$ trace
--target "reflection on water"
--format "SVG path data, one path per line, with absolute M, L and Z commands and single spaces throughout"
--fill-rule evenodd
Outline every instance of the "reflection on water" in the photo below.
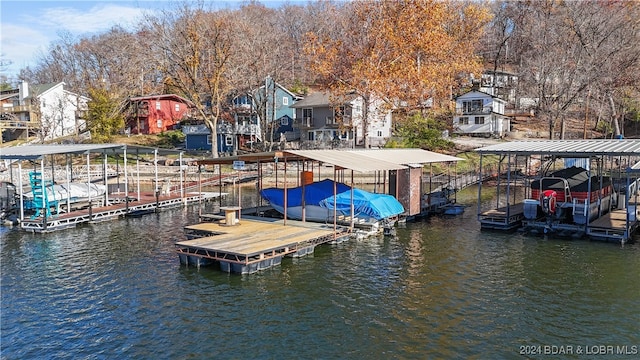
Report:
M 48 234 L 33 234 L 1 228 L 1 358 L 228 358 L 275 358 L 294 354 L 301 358 L 518 358 L 521 345 L 587 346 L 592 345 L 631 346 L 640 344 L 640 313 L 634 309 L 640 301 L 637 275 L 640 269 L 640 248 L 636 243 L 622 247 L 615 244 L 525 236 L 520 233 L 481 232 L 476 219 L 475 192 L 459 194 L 459 202 L 472 204 L 461 217 L 433 217 L 398 229 L 396 237 L 379 237 L 319 247 L 311 257 L 284 260 L 280 266 L 249 276 L 231 275 L 210 268 L 181 267 L 174 251 L 174 241 L 183 239 L 182 226 L 197 222 L 198 208 L 191 207 Z M 243 204 L 254 200 L 250 191 L 243 189 Z

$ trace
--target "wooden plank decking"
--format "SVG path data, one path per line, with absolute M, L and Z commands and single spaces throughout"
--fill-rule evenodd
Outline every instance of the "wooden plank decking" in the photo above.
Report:
M 290 221 L 285 226 L 282 220 L 265 220 L 253 218 L 242 218 L 237 225 L 226 225 L 223 221 L 202 223 L 185 227 L 185 232 L 204 236 L 196 239 L 177 242 L 176 247 L 183 263 L 189 256 L 227 263 L 233 263 L 243 266 L 236 272 L 253 272 L 249 269 L 257 270 L 269 266 L 251 267 L 252 264 L 261 263 L 273 258 L 278 258 L 314 247 L 319 244 L 333 241 L 345 236 L 349 230 L 340 226 L 335 233 L 332 225 L 303 223 Z
M 514 229 L 520 226 L 522 221 L 524 218 L 524 203 L 511 204 L 507 209 L 507 206 L 496 209 L 492 209 L 482 212 L 478 216 L 482 228 L 507 230 Z
M 496 209 L 491 209 L 481 213 L 481 215 L 494 218 L 506 218 L 507 214 L 507 206 Z M 509 215 L 512 216 L 522 214 L 524 213 L 524 203 L 516 203 L 518 204 L 513 204 L 509 206 Z
M 623 210 L 614 210 L 590 222 L 589 225 L 592 227 L 608 228 L 611 229 L 624 230 L 626 227 L 627 214 L 626 210 L 622 209 Z

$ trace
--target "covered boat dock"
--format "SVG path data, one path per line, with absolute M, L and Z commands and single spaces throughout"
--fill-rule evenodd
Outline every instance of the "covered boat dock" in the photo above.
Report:
M 210 262 L 219 263 L 221 270 L 229 272 L 250 273 L 279 264 L 283 256 L 302 256 L 314 251 L 315 246 L 323 243 L 338 242 L 354 234 L 356 223 L 352 196 L 350 216 L 340 218 L 334 208 L 333 223 L 308 222 L 303 209 L 301 221 L 288 219 L 285 200 L 285 209 L 282 219 L 269 218 L 242 208 L 240 191 L 238 193 L 238 204 L 229 211 L 238 213 L 238 218 L 212 214 L 201 215 L 202 223 L 185 227 L 187 237 L 195 239 L 178 242 L 176 248 L 182 263 L 200 265 Z M 278 164 L 282 164 L 283 174 L 281 186 L 286 190 L 288 186 L 291 168 L 295 166 L 295 183 L 304 187 L 305 181 L 313 181 L 317 169 L 317 181 L 322 180 L 320 170 L 324 166 L 333 166 L 333 182 L 345 180 L 344 170 L 350 171 L 351 190 L 354 188 L 354 172 L 364 173 L 371 172 L 375 173 L 377 191 L 392 194 L 399 190 L 406 192 L 409 198 L 417 197 L 418 203 L 422 196 L 421 177 L 414 179 L 414 187 L 402 182 L 401 176 L 409 176 L 409 169 L 422 170 L 422 164 L 433 162 L 454 162 L 462 159 L 419 149 L 390 149 L 386 150 L 293 150 L 251 154 L 198 161 L 199 166 L 233 164 L 237 170 L 251 164 L 256 164 L 258 173 L 258 189 L 262 189 L 263 164 L 274 164 L 277 178 Z M 257 207 L 263 210 L 267 205 Z
M 180 172 L 180 186 L 172 191 L 161 191 L 158 175 L 158 155 L 178 155 L 182 164 L 182 152 L 171 150 L 122 144 L 55 144 L 53 145 L 28 145 L 0 149 L 0 159 L 11 161 L 8 169 L 9 181 L 15 185 L 17 199 L 15 219 L 22 229 L 34 232 L 49 232 L 74 227 L 78 224 L 100 222 L 124 216 L 134 216 L 157 211 L 162 208 L 175 207 L 209 200 L 223 195 L 214 193 L 186 192 L 182 170 Z M 141 190 L 139 165 L 143 155 L 151 156 L 155 168 L 153 192 Z M 73 185 L 86 189 L 103 189 L 98 193 L 88 191 L 80 197 L 69 192 L 61 196 L 52 192 L 54 185 L 71 190 Z M 110 173 L 107 165 L 109 156 L 123 161 L 122 168 Z M 116 191 L 110 191 L 111 186 L 108 182 L 110 177 L 117 177 Z M 130 157 L 135 158 L 136 170 L 132 173 L 128 170 Z M 29 184 L 31 189 L 29 205 L 25 203 L 25 188 Z M 74 167 L 82 167 L 83 171 L 74 171 Z M 31 169 L 23 169 L 24 163 L 28 164 Z M 120 184 L 120 175 L 124 176 L 124 181 Z M 91 165 L 96 162 L 102 165 Z
M 483 229 L 512 230 L 516 229 L 547 234 L 552 233 L 562 236 L 581 237 L 624 243 L 629 241 L 638 227 L 637 203 L 640 168 L 640 140 L 544 140 L 507 142 L 476 149 L 480 156 L 480 170 L 486 156 L 498 156 L 498 172 L 495 205 L 487 210 L 482 201 L 483 183 L 478 184 L 478 196 L 477 217 Z M 539 212 L 544 201 L 543 197 L 542 178 L 566 184 L 566 198 L 561 193 L 558 209 L 562 204 L 569 213 L 568 217 L 574 221 L 565 221 Z M 558 161 L 564 161 L 563 169 L 573 167 L 584 170 L 583 197 L 571 196 L 567 179 L 544 173 L 559 174 L 563 171 L 553 171 Z
M 242 155 L 233 157 L 225 157 L 198 161 L 199 165 L 235 164 L 242 167 L 248 164 L 256 164 L 258 173 L 258 190 L 263 189 L 263 164 L 275 164 L 276 187 L 287 188 L 291 169 L 294 169 L 296 186 L 301 186 L 303 178 L 308 176 L 311 180 L 319 181 L 323 179 L 320 171 L 323 166 L 333 166 L 333 181 L 348 183 L 344 170 L 350 170 L 350 181 L 352 188 L 354 184 L 354 172 L 374 174 L 374 192 L 392 195 L 403 205 L 406 210 L 404 216 L 411 217 L 424 214 L 425 208 L 422 201 L 423 195 L 432 191 L 431 179 L 423 176 L 423 167 L 428 164 L 441 163 L 454 163 L 462 159 L 461 158 L 420 149 L 373 149 L 369 150 L 290 150 Z M 278 181 L 278 164 L 283 164 L 283 173 L 281 185 Z

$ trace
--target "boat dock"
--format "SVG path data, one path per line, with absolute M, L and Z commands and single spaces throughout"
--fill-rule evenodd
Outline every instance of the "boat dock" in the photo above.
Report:
M 477 217 L 482 229 L 506 230 L 521 230 L 526 232 L 550 234 L 573 238 L 586 237 L 592 239 L 623 243 L 630 241 L 640 226 L 638 208 L 640 193 L 640 140 L 545 140 L 508 142 L 476 149 L 480 154 L 480 171 L 483 172 L 483 159 L 489 155 L 498 159 L 498 173 L 507 175 L 497 177 L 496 189 L 497 193 L 496 208 L 487 210 L 481 203 L 483 183 L 478 184 L 478 206 Z M 511 175 L 519 173 L 527 175 L 518 177 Z
M 113 220 L 125 216 L 139 216 L 145 214 L 157 212 L 164 209 L 210 201 L 219 197 L 220 193 L 205 192 L 201 193 L 187 193 L 183 198 L 179 194 L 171 195 L 161 195 L 156 198 L 152 193 L 141 194 L 140 199 L 136 200 L 133 194 L 130 195 L 128 203 L 124 197 L 119 201 L 112 202 L 110 205 L 85 208 L 64 213 L 34 217 L 27 217 L 22 220 L 20 225 L 23 230 L 40 233 L 51 232 L 75 227 L 79 224 L 86 223 L 96 223 Z
M 83 223 L 95 223 L 127 216 L 139 216 L 169 208 L 204 202 L 225 196 L 220 189 L 218 193 L 187 190 L 195 184 L 186 182 L 186 170 L 178 169 L 174 176 L 179 184 L 171 188 L 169 180 L 162 186 L 158 169 L 159 155 L 178 155 L 182 160 L 182 152 L 168 149 L 162 149 L 122 144 L 39 144 L 2 149 L 0 160 L 9 160 L 9 170 L 3 174 L 3 183 L 11 185 L 4 196 L 6 207 L 1 209 L 5 223 L 20 226 L 23 230 L 42 233 L 71 228 Z M 140 161 L 153 163 L 153 185 L 156 189 L 143 191 L 140 182 Z M 109 161 L 116 163 L 116 172 L 109 171 Z M 128 162 L 134 162 L 135 166 L 128 172 Z M 222 183 L 223 177 L 217 176 L 218 183 Z M 118 183 L 108 182 L 113 178 Z M 97 167 L 100 171 L 91 171 Z M 199 182 L 202 180 L 199 172 Z
M 339 242 L 344 240 L 351 234 L 347 227 L 339 227 L 334 229 L 333 225 L 294 221 L 290 220 L 285 225 L 283 220 L 254 217 L 238 220 L 233 217 L 229 220 L 229 216 L 203 215 L 203 219 L 213 220 L 215 222 L 205 222 L 185 227 L 185 232 L 190 240 L 176 242 L 176 250 L 179 256 L 181 264 L 199 266 L 214 264 L 219 264 L 221 271 L 228 272 L 246 274 L 257 272 L 280 264 L 284 256 L 298 257 L 313 253 L 315 246 L 325 243 Z M 233 222 L 227 226 L 228 221 Z
M 523 203 L 517 203 L 510 206 L 506 206 L 495 209 L 491 209 L 480 213 L 478 217 L 483 227 L 487 229 L 506 230 L 512 230 L 518 228 L 521 224 L 524 217 L 524 208 Z
M 623 209 L 621 210 L 614 210 L 598 218 L 591 223 L 588 232 L 589 236 L 596 239 L 614 239 L 618 238 L 621 242 L 625 239 L 625 235 L 628 227 L 631 234 L 635 233 L 640 225 L 636 218 L 632 215 L 628 224 L 627 221 L 627 216 L 634 213 Z M 630 209 L 634 210 L 637 208 L 633 205 Z

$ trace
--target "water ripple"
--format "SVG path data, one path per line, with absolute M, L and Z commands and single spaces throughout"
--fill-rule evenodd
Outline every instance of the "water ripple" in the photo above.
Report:
M 432 218 L 398 229 L 397 237 L 382 237 L 317 247 L 313 255 L 298 259 L 284 259 L 281 266 L 248 276 L 230 275 L 211 268 L 181 267 L 174 251 L 174 241 L 183 239 L 182 226 L 196 222 L 197 210 L 176 210 L 137 218 L 87 226 L 52 234 L 30 234 L 12 230 L 0 232 L 1 258 L 1 358 L 6 359 L 146 358 L 263 359 L 294 355 L 301 358 L 384 358 L 403 359 L 426 358 L 517 358 L 520 345 L 635 345 L 640 343 L 640 314 L 633 310 L 640 299 L 636 278 L 640 267 L 640 246 L 568 241 L 479 231 L 473 213 L 454 218 Z

